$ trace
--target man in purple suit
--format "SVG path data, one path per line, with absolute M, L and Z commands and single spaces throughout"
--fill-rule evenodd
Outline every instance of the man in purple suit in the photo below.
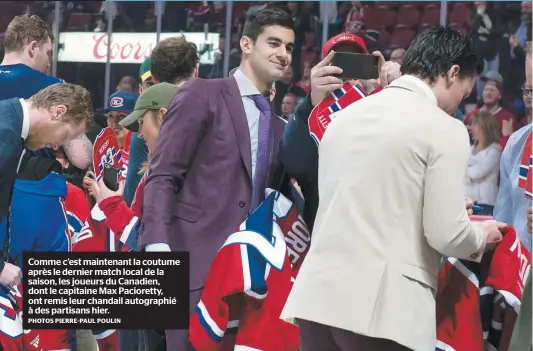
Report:
M 267 8 L 250 15 L 245 23 L 241 40 L 242 60 L 239 68 L 232 76 L 222 79 L 205 80 L 198 78 L 190 80 L 179 89 L 172 99 L 157 142 L 146 183 L 143 207 L 143 226 L 139 238 L 140 249 L 148 251 L 190 251 L 190 312 L 199 301 L 208 271 L 214 257 L 226 239 L 262 201 L 265 188 L 277 183 L 279 173 L 278 146 L 286 123 L 270 111 L 269 93 L 272 83 L 282 77 L 286 68 L 291 64 L 291 57 L 294 44 L 294 23 L 292 17 L 281 9 Z M 167 350 L 194 350 L 188 341 L 188 330 L 166 330 Z

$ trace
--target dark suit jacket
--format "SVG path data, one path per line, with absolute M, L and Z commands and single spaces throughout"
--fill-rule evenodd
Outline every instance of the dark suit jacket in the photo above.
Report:
M 21 137 L 23 122 L 23 110 L 18 98 L 0 101 L 0 139 L 0 223 L 8 215 L 8 211 L 12 196 L 12 191 L 20 158 L 23 152 L 24 146 L 24 141 Z M 0 273 L 4 267 L 4 262 L 3 255 L 6 250 L 4 246 L 5 242 L 0 242 Z
M 228 236 L 235 231 L 248 214 L 252 198 L 250 133 L 240 93 L 234 77 L 206 80 L 198 78 L 185 83 L 174 95 L 162 125 L 146 183 L 143 204 L 143 226 L 139 238 L 140 249 L 151 243 L 168 243 L 172 251 L 190 251 L 190 290 L 194 291 L 202 288 L 212 261 Z M 278 146 L 286 123 L 278 117 L 273 116 L 271 134 L 273 148 L 269 176 L 269 186 L 279 182 L 279 177 Z

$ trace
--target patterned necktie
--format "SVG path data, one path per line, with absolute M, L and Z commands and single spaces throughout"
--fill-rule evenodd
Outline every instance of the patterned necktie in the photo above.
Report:
M 253 96 L 253 100 L 260 112 L 259 121 L 257 157 L 254 178 L 253 186 L 252 203 L 250 213 L 254 211 L 259 206 L 262 201 L 266 185 L 268 171 L 270 158 L 269 135 L 270 135 L 271 117 L 272 115 L 268 98 L 260 95 Z

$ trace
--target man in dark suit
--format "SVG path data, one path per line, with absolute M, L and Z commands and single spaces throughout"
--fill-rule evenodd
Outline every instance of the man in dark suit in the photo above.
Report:
M 92 121 L 92 105 L 90 94 L 80 86 L 66 83 L 59 83 L 47 87 L 27 100 L 17 98 L 0 101 L 0 162 L 0 222 L 9 215 L 13 186 L 25 148 L 33 150 L 49 147 L 57 150 L 61 145 L 82 135 L 88 130 Z M 14 285 L 20 283 L 21 273 L 19 268 L 9 263 L 4 263 L 3 256 L 0 260 L 0 283 Z M 9 243 L 10 224 L 8 219 L 6 223 L 8 236 L 4 242 Z M 0 255 L 4 255 L 7 249 L 2 241 Z
M 265 188 L 275 182 L 278 165 L 278 146 L 286 122 L 271 113 L 268 99 L 272 83 L 282 77 L 286 68 L 291 64 L 291 56 L 294 44 L 294 24 L 290 15 L 281 9 L 263 9 L 248 18 L 245 24 L 240 44 L 243 55 L 239 69 L 230 78 L 207 80 L 195 78 L 182 85 L 173 98 L 159 136 L 146 183 L 143 207 L 143 227 L 139 239 L 140 248 L 149 251 L 190 251 L 190 311 L 199 301 L 206 277 L 213 259 L 225 240 L 262 200 Z M 188 341 L 188 331 L 166 330 L 168 350 L 193 350 Z

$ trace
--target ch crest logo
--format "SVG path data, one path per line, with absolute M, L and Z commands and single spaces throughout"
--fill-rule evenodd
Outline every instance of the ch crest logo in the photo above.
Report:
M 115 108 L 118 107 L 122 107 L 123 105 L 123 98 L 121 97 L 113 97 L 110 102 L 110 106 Z
M 340 41 L 347 40 L 351 40 L 352 38 L 353 37 L 346 35 L 344 35 L 336 39 L 335 40 L 334 42 L 336 43 Z

